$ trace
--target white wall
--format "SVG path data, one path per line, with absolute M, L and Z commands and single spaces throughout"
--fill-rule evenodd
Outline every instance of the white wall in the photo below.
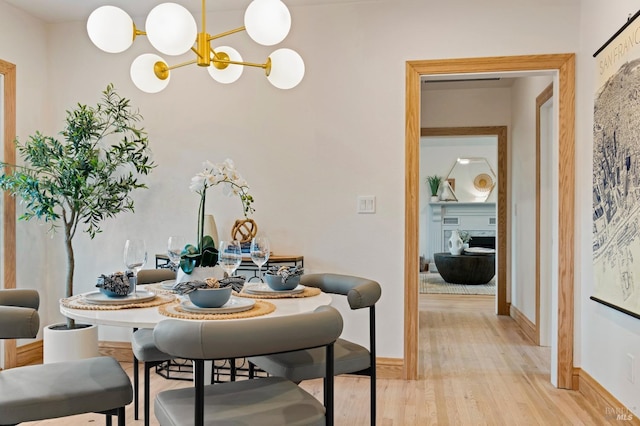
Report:
M 58 127 L 65 109 L 77 102 L 93 102 L 108 82 L 114 82 L 117 89 L 139 107 L 144 116 L 158 167 L 148 179 L 150 190 L 138 192 L 136 212 L 105 223 L 104 233 L 91 242 L 84 235 L 77 239 L 77 291 L 91 290 L 97 274 L 121 269 L 121 249 L 126 238 L 135 234 L 146 237 L 151 253 L 162 252 L 169 234 L 193 232 L 198 198 L 186 190 L 190 177 L 199 170 L 202 159 L 217 161 L 231 156 L 252 187 L 258 225 L 271 237 L 275 252 L 303 254 L 308 272 L 329 271 L 365 276 L 379 281 L 384 289 L 378 312 L 379 357 L 402 357 L 403 332 L 405 61 L 419 59 L 571 52 L 578 49 L 578 27 L 577 0 L 514 3 L 506 0 L 435 2 L 394 0 L 290 8 L 294 24 L 285 45 L 301 52 L 308 71 L 300 87 L 286 93 L 270 87 L 258 70 L 247 69 L 238 83 L 227 87 L 212 82 L 205 71 L 192 66 L 175 71 L 167 91 L 152 96 L 138 92 L 128 80 L 129 63 L 139 54 L 150 50 L 144 38 L 130 51 L 116 56 L 102 53 L 89 44 L 83 22 L 53 25 L 48 35 L 50 88 L 48 102 Z M 215 214 L 222 236 L 241 214 L 236 201 L 217 196 L 210 199 L 209 211 Z M 252 46 L 241 33 L 228 38 L 248 60 L 261 60 L 271 49 Z M 356 215 L 357 195 L 377 195 L 376 215 Z M 230 21 L 229 28 L 240 24 L 242 11 L 231 11 L 210 16 L 210 24 Z M 63 261 L 42 262 L 56 282 L 64 279 Z M 347 318 L 345 336 L 363 342 L 362 332 L 357 337 L 347 309 L 342 309 Z M 17 29 L 7 34 L 1 26 L 0 35 L 21 44 Z M 40 127 L 40 122 L 19 130 L 24 135 Z M 23 287 L 33 278 L 23 274 Z
M 48 73 L 48 52 L 46 44 L 47 28 L 42 22 L 0 1 L 0 59 L 16 65 L 16 90 L 17 94 L 16 109 L 16 134 L 23 138 L 34 129 L 50 130 L 49 112 L 50 88 Z M 57 300 L 58 294 L 50 290 L 49 271 L 59 269 L 58 263 L 52 255 L 57 248 L 46 235 L 46 226 L 35 221 L 29 222 L 17 222 L 16 231 L 17 235 L 16 250 L 17 254 L 16 277 L 18 286 L 38 289 L 43 300 L 41 304 L 40 314 L 44 319 L 56 314 L 58 305 L 46 302 L 51 296 Z M 18 203 L 17 216 L 23 211 Z
M 640 415 L 640 321 L 588 299 L 594 292 L 592 260 L 592 197 L 593 103 L 596 86 L 597 63 L 592 56 L 625 22 L 628 16 L 638 12 L 637 1 L 623 0 L 608 4 L 595 0 L 583 0 L 581 18 L 581 48 L 576 62 L 577 77 L 576 84 L 576 160 L 577 164 L 576 187 L 576 216 L 578 227 L 576 231 L 576 258 L 577 268 L 575 300 L 578 307 L 576 314 L 576 334 L 582 337 L 576 341 L 579 347 L 576 363 L 602 385 L 637 416 Z M 627 353 L 635 358 L 635 383 L 628 382 L 626 373 Z
M 536 232 L 535 226 L 536 214 L 536 98 L 552 81 L 552 76 L 532 77 L 515 79 L 511 92 L 512 118 L 510 132 L 510 160 L 511 230 L 511 304 L 535 324 L 536 320 L 536 302 L 535 275 L 537 265 L 530 260 L 535 252 Z M 550 170 L 541 170 L 541 173 L 550 173 Z
M 511 118 L 511 110 L 510 87 L 498 88 L 459 89 L 445 90 L 421 90 L 421 127 L 458 127 L 481 126 L 509 126 Z

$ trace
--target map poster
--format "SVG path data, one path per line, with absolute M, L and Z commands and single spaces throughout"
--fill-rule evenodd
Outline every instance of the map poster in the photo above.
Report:
M 597 84 L 594 102 L 593 155 L 593 243 L 594 293 L 590 299 L 640 319 L 640 20 L 637 13 L 594 55 L 596 59 Z

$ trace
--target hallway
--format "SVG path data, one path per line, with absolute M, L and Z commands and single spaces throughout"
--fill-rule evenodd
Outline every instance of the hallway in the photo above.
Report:
M 495 299 L 489 296 L 435 295 L 420 295 L 420 378 L 424 386 L 423 395 L 428 396 L 426 407 L 432 414 L 428 423 L 441 425 L 456 424 L 472 425 L 485 424 L 595 425 L 615 423 L 614 419 L 607 419 L 604 413 L 597 412 L 579 392 L 555 389 L 549 382 L 550 348 L 534 346 L 510 317 L 495 315 Z

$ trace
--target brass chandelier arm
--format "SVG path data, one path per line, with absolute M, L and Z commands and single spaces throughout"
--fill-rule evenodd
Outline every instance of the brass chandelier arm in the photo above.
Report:
M 167 66 L 167 70 L 171 70 L 185 66 L 189 65 L 194 64 L 198 61 L 194 59 L 195 60 L 188 61 L 174 65 L 170 66 Z
M 247 30 L 245 26 L 243 26 L 225 32 L 214 35 L 209 35 L 207 39 L 209 41 L 227 36 L 233 34 Z
M 147 33 L 145 31 L 141 30 L 136 27 L 135 23 L 133 23 L 133 38 L 132 38 L 135 42 L 136 37 L 140 35 L 145 35 L 146 37 Z
M 266 69 L 268 65 L 268 62 L 263 64 L 259 63 L 255 63 L 236 61 L 220 59 L 212 59 L 212 62 L 220 62 L 226 64 L 231 64 L 248 66 L 261 68 Z
M 260 63 L 256 63 L 240 61 L 236 61 L 230 60 L 228 55 L 224 52 L 216 52 L 212 49 L 210 50 L 213 55 L 211 59 L 211 63 L 218 69 L 225 69 L 230 64 L 255 67 L 265 69 L 266 76 L 269 76 L 271 69 L 271 59 L 267 57 L 267 60 L 264 64 Z
M 167 79 L 169 75 L 169 71 L 177 68 L 193 64 L 197 62 L 197 60 L 192 60 L 186 62 L 180 63 L 172 66 L 168 66 L 165 62 L 159 61 L 154 64 L 154 73 L 157 78 L 161 80 Z

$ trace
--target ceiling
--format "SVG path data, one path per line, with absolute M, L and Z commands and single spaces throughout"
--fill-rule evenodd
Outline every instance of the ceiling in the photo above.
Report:
M 105 5 L 111 5 L 120 7 L 126 11 L 133 17 L 139 17 L 146 16 L 153 7 L 166 1 L 159 0 L 37 0 L 4 0 L 5 2 L 34 16 L 47 22 L 81 21 L 86 20 L 92 11 L 98 7 Z M 207 11 L 228 10 L 244 10 L 249 4 L 251 0 L 208 0 L 207 5 Z M 284 0 L 285 4 L 290 7 L 324 4 L 355 3 L 362 3 L 363 0 Z M 181 4 L 195 14 L 200 12 L 201 0 L 170 0 L 175 3 Z M 377 0 L 365 0 L 372 2 Z

